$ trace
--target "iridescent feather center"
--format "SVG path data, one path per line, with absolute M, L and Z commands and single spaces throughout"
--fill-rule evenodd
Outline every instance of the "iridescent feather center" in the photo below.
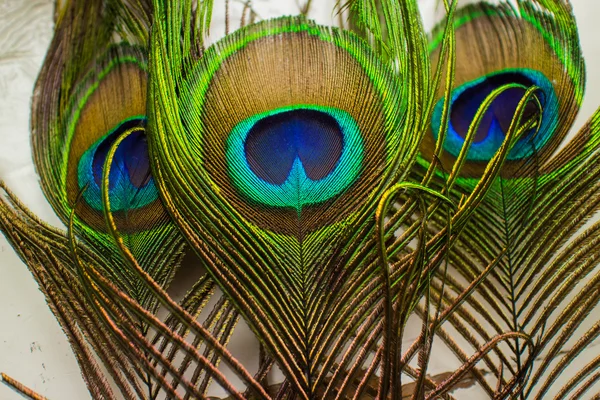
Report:
M 467 161 L 489 161 L 503 143 L 518 106 L 528 88 L 534 86 L 539 88 L 535 95 L 542 107 L 541 125 L 523 134 L 508 155 L 508 160 L 516 160 L 529 157 L 546 144 L 552 135 L 556 124 L 555 111 L 558 107 L 558 100 L 552 84 L 541 72 L 529 69 L 508 69 L 492 73 L 461 85 L 452 92 L 450 101 L 451 105 L 448 132 L 444 145 L 446 152 L 458 157 L 465 142 L 466 136 L 479 108 L 488 96 L 505 85 L 516 84 L 523 87 L 507 87 L 494 99 L 486 110 L 475 132 L 475 136 L 467 154 Z M 443 108 L 443 98 L 436 104 L 431 124 L 434 136 L 437 140 Z M 539 112 L 535 102 L 530 100 L 525 107 L 522 119 L 522 123 L 533 117 Z
M 329 107 L 307 106 L 297 106 L 278 109 L 247 118 L 235 127 L 228 138 L 226 155 L 229 175 L 234 185 L 244 195 L 256 202 L 273 207 L 294 208 L 298 213 L 306 205 L 317 204 L 328 200 L 340 193 L 351 185 L 359 175 L 363 158 L 363 144 L 359 128 L 354 120 L 347 112 Z

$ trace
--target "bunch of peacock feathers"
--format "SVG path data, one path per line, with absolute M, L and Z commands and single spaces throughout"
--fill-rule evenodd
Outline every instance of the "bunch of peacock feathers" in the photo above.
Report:
M 217 392 L 230 399 L 460 399 L 461 387 L 476 386 L 478 398 L 507 399 L 589 398 L 599 391 L 598 306 L 600 299 L 600 223 L 585 224 L 600 206 L 600 116 L 599 112 L 558 152 L 582 102 L 585 74 L 575 21 L 568 0 L 524 0 L 496 5 L 481 3 L 459 8 L 454 0 L 441 3 L 446 16 L 431 33 L 424 32 L 416 0 L 351 0 L 337 5 L 342 27 L 319 26 L 302 15 L 259 21 L 247 2 L 240 28 L 212 45 L 205 42 L 214 7 L 212 0 L 64 0 L 57 5 L 55 34 L 34 91 L 31 126 L 34 159 L 44 192 L 67 230 L 52 228 L 32 214 L 2 185 L 0 229 L 33 273 L 70 342 L 93 399 L 205 399 Z M 248 324 L 261 352 L 257 365 L 245 365 L 227 346 L 236 329 Z M 435 375 L 428 368 L 441 346 L 454 354 L 456 369 Z M 183 297 L 170 292 L 186 253 L 194 266 Z M 407 329 L 419 321 L 417 339 L 406 345 Z M 7 381 L 36 399 L 36 395 L 5 375 Z M 281 380 L 271 379 L 274 370 L 282 372 Z

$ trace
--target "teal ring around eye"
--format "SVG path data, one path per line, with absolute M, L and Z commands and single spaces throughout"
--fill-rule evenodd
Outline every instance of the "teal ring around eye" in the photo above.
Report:
M 238 123 L 233 129 L 227 139 L 226 148 L 226 158 L 228 173 L 234 187 L 247 198 L 261 204 L 277 208 L 291 208 L 300 213 L 303 207 L 321 203 L 331 199 L 345 190 L 360 176 L 364 155 L 363 139 L 359 128 L 355 120 L 346 112 L 336 108 L 311 105 L 300 105 L 280 108 L 252 116 Z M 343 143 L 342 151 L 337 163 L 331 172 L 321 179 L 313 180 L 307 176 L 301 161 L 298 156 L 294 161 L 286 180 L 280 185 L 268 182 L 258 176 L 252 170 L 246 157 L 245 146 L 246 140 L 251 129 L 260 120 L 277 114 L 301 109 L 318 111 L 327 114 L 336 120 L 341 130 Z
M 552 84 L 545 75 L 538 71 L 527 69 L 505 69 L 481 77 L 460 86 L 451 93 L 450 103 L 452 113 L 452 105 L 465 91 L 484 82 L 489 77 L 506 73 L 521 74 L 527 78 L 543 92 L 544 100 L 541 125 L 536 135 L 532 139 L 532 134 L 525 134 L 514 146 L 506 158 L 511 161 L 523 159 L 530 156 L 541 148 L 549 141 L 557 126 L 559 102 Z M 503 143 L 505 134 L 498 125 L 494 124 L 487 137 L 479 143 L 472 143 L 467 154 L 467 161 L 476 161 L 485 162 L 491 159 Z M 456 131 L 450 119 L 444 145 L 444 149 L 453 156 L 458 157 L 465 142 L 464 138 Z M 431 122 L 431 126 L 434 137 L 437 141 L 441 120 L 444 100 L 442 97 L 434 108 Z

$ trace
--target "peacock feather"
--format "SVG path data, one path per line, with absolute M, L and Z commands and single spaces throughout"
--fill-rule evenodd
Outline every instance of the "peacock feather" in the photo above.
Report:
M 443 19 L 429 35 L 424 29 L 416 0 L 347 1 L 333 6 L 340 26 L 321 25 L 309 19 L 310 1 L 296 15 L 263 20 L 248 1 L 242 5 L 240 28 L 229 33 L 231 2 L 224 1 L 226 35 L 214 43 L 207 40 L 213 17 L 213 1 L 179 0 L 68 0 L 56 2 L 55 34 L 34 90 L 31 125 L 34 160 L 44 194 L 67 229 L 58 229 L 35 217 L 3 183 L 0 204 L 0 229 L 32 272 L 71 345 L 93 399 L 388 399 L 466 398 L 465 387 L 477 398 L 586 398 L 598 388 L 598 282 L 599 222 L 587 223 L 598 208 L 600 134 L 598 113 L 560 150 L 583 99 L 585 70 L 571 5 L 566 0 L 524 0 L 459 7 L 456 1 L 442 1 Z M 433 370 L 442 347 L 454 362 L 450 370 Z M 246 329 L 254 340 L 239 352 L 233 342 Z M 4 374 L 4 381 L 33 399 L 41 397 Z M 258 362 L 245 361 L 248 353 L 256 353 Z
M 70 236 L 79 238 L 82 245 L 95 249 L 104 260 L 104 273 L 144 304 L 148 295 L 127 269 L 105 221 L 104 207 L 109 204 L 120 239 L 145 268 L 162 286 L 172 279 L 182 253 L 183 240 L 172 224 L 158 197 L 158 192 L 150 171 L 146 133 L 147 51 L 142 48 L 150 21 L 145 9 L 123 4 L 99 1 L 91 3 L 72 2 L 59 11 L 54 38 L 36 85 L 32 107 L 32 141 L 34 161 L 44 193 L 59 217 L 69 228 Z M 118 140 L 122 140 L 109 159 L 108 154 Z M 139 19 L 132 19 L 133 12 L 141 14 Z M 108 193 L 106 204 L 103 194 Z
M 439 89 L 430 132 L 423 141 L 421 167 L 414 170 L 417 176 L 427 179 L 426 169 L 433 159 L 440 171 L 431 181 L 437 189 L 458 200 L 479 190 L 482 176 L 497 168 L 497 176 L 490 182 L 480 206 L 473 210 L 468 225 L 449 254 L 453 270 L 432 286 L 438 299 L 451 304 L 468 288 L 474 294 L 465 300 L 467 306 L 451 318 L 448 330 L 443 333 L 443 341 L 466 361 L 466 357 L 456 339 L 466 340 L 469 347 L 476 348 L 507 331 L 527 333 L 528 340 L 516 340 L 484 357 L 486 368 L 497 377 L 507 373 L 505 367 L 515 374 L 522 373 L 519 395 L 523 398 L 565 398 L 589 398 L 594 379 L 583 373 L 597 367 L 596 353 L 591 346 L 598 334 L 595 281 L 598 277 L 595 259 L 597 223 L 584 226 L 597 207 L 597 190 L 598 112 L 560 152 L 555 151 L 570 129 L 582 99 L 585 71 L 574 20 L 568 3 L 522 1 L 516 8 L 509 5 L 492 6 L 487 4 L 469 6 L 457 12 L 454 22 L 456 52 L 447 67 L 456 71 L 444 88 Z M 444 38 L 439 27 L 430 45 L 432 59 L 439 60 Z M 574 365 L 582 371 L 561 387 L 555 381 Z M 484 383 L 485 390 L 490 394 L 498 390 Z M 513 360 L 501 368 L 498 360 Z

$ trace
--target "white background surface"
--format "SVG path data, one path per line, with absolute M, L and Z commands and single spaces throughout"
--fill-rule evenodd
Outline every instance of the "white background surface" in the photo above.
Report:
M 32 88 L 52 33 L 52 21 L 53 5 L 51 0 L 0 0 L 0 178 L 37 214 L 49 223 L 60 224 L 41 193 L 31 160 L 29 138 L 29 107 Z M 90 398 L 66 339 L 31 275 L 1 234 L 0 237 L 0 371 L 5 372 L 53 400 L 81 400 Z M 584 55 L 587 61 L 588 83 L 586 99 L 574 128 L 579 128 L 600 104 L 600 43 L 600 5 L 597 0 L 572 0 L 578 22 Z M 263 18 L 288 13 L 295 13 L 295 1 L 271 1 L 254 1 Z M 0 400 L 20 399 L 19 395 L 0 384 Z M 321 4 L 322 11 L 317 15 L 319 22 L 327 23 L 331 16 L 326 5 Z M 430 5 L 436 0 L 426 0 L 426 5 Z M 324 2 L 316 0 L 315 5 Z

